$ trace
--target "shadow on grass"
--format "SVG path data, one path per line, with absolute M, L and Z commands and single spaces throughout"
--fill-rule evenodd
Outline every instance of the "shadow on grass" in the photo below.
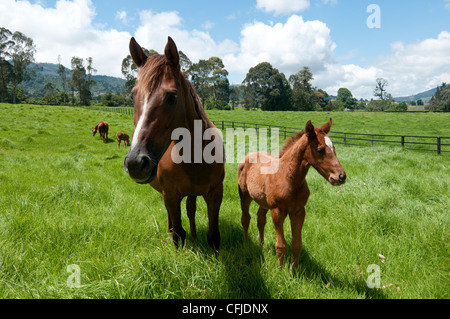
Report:
M 344 280 L 332 274 L 310 256 L 307 250 L 303 249 L 300 255 L 299 265 L 299 269 L 293 273 L 293 278 L 301 278 L 305 280 L 317 282 L 322 282 L 324 287 L 329 284 L 333 286 L 334 289 L 339 288 L 357 292 L 358 296 L 370 299 L 383 299 L 387 298 L 381 289 L 377 289 L 369 288 L 366 282 L 366 278 L 356 278 L 353 280 Z
M 261 275 L 261 266 L 264 260 L 262 247 L 258 244 L 250 240 L 244 244 L 243 239 L 243 231 L 240 224 L 231 223 L 226 220 L 220 220 L 221 240 L 220 251 L 217 257 L 219 262 L 224 266 L 224 272 L 226 287 L 218 287 L 218 293 L 217 298 L 222 299 L 271 299 L 272 297 L 263 277 Z M 202 227 L 198 227 L 197 232 L 198 235 L 196 241 L 193 245 L 194 249 L 197 249 L 208 256 L 214 254 L 206 239 L 207 230 Z

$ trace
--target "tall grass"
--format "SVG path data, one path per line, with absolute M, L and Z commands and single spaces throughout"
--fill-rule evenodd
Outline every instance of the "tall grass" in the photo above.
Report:
M 272 224 L 268 218 L 265 246 L 257 243 L 256 208 L 253 204 L 248 244 L 243 244 L 239 199 L 237 192 L 237 163 L 226 164 L 223 201 L 220 214 L 221 250 L 218 258 L 211 252 L 206 240 L 207 222 L 206 206 L 202 198 L 197 199 L 197 241 L 191 244 L 187 216 L 183 213 L 183 224 L 188 233 L 186 246 L 176 250 L 167 231 L 167 214 L 161 196 L 149 186 L 135 184 L 123 170 L 123 159 L 127 151 L 124 147 L 119 150 L 112 136 L 118 131 L 133 133 L 132 116 L 75 108 L 0 104 L 0 298 L 448 298 L 449 270 L 449 157 L 386 147 L 365 148 L 337 146 L 338 156 L 348 175 L 347 184 L 333 188 L 312 168 L 307 178 L 311 190 L 303 233 L 304 246 L 300 259 L 300 269 L 292 274 L 288 260 L 283 267 L 278 267 L 274 250 L 275 234 Z M 412 114 L 410 118 L 401 115 L 397 119 L 403 127 L 421 126 L 426 134 L 432 134 L 441 121 L 424 114 Z M 93 137 L 90 129 L 100 120 L 109 121 L 110 130 L 108 143 L 103 144 L 98 136 Z M 381 288 L 367 287 L 368 266 L 373 264 L 380 266 Z M 68 265 L 79 265 L 81 286 L 70 289 Z M 367 117 L 366 113 L 332 115 L 336 127 L 345 122 Z M 262 112 L 254 112 L 262 123 L 283 122 L 284 113 L 275 113 L 266 118 Z M 374 115 L 372 128 L 385 129 L 385 121 Z M 309 113 L 315 123 L 325 122 L 319 113 Z M 290 228 L 285 226 L 286 238 L 290 244 Z M 301 128 L 306 121 L 302 118 L 298 124 Z M 395 122 L 396 113 L 390 121 Z

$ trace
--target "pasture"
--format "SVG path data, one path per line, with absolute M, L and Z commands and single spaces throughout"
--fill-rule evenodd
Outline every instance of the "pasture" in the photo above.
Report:
M 211 251 L 206 240 L 207 223 L 206 206 L 202 198 L 197 199 L 197 241 L 191 244 L 188 223 L 183 204 L 183 225 L 188 234 L 186 245 L 176 250 L 167 231 L 167 214 L 160 194 L 147 185 L 135 184 L 123 170 L 123 161 L 128 148 L 118 148 L 113 136 L 120 131 L 132 134 L 134 126 L 130 115 L 67 107 L 0 104 L 0 298 L 352 298 L 449 298 L 449 206 L 450 158 L 448 154 L 408 151 L 395 147 L 384 146 L 369 148 L 336 145 L 337 155 L 348 176 L 346 184 L 333 188 L 312 167 L 307 177 L 311 193 L 306 209 L 306 217 L 303 229 L 303 248 L 297 273 L 289 270 L 290 257 L 278 268 L 275 252 L 275 233 L 272 222 L 268 218 L 264 246 L 260 246 L 257 239 L 256 206 L 252 205 L 248 244 L 244 244 L 237 181 L 237 163 L 226 164 L 223 200 L 220 213 L 221 249 L 218 258 Z M 310 118 L 317 127 L 333 117 L 333 130 L 366 133 L 434 135 L 450 136 L 449 126 L 450 114 L 308 113 L 239 111 L 208 111 L 211 120 L 228 120 L 300 127 Z M 97 134 L 93 138 L 91 128 L 101 120 L 107 121 L 110 127 L 109 139 L 105 145 Z M 379 266 L 380 288 L 368 288 L 371 265 Z M 68 284 L 70 264 L 79 268 L 80 282 L 74 287 Z M 290 229 L 285 222 L 286 241 L 290 244 Z

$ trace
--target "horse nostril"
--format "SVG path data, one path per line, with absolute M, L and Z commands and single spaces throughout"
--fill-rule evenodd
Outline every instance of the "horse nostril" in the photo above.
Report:
M 339 174 L 339 181 L 341 182 L 345 181 L 346 177 L 346 175 L 344 174 Z
M 143 155 L 141 158 L 141 167 L 142 171 L 147 172 L 151 169 L 151 161 L 149 157 L 150 156 Z

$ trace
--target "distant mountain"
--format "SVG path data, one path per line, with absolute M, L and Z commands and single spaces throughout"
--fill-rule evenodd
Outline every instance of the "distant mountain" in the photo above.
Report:
M 425 103 L 428 103 L 433 95 L 434 95 L 436 91 L 436 87 L 432 89 L 428 90 L 417 94 L 404 97 L 397 97 L 393 99 L 397 102 L 403 102 L 416 101 L 420 99 Z
M 42 98 L 45 94 L 45 90 L 44 88 L 47 83 L 53 83 L 58 90 L 62 90 L 62 82 L 58 72 L 58 65 L 50 63 L 39 63 L 35 64 L 30 64 L 27 68 L 36 72 L 36 76 L 27 81 L 22 82 L 21 86 L 27 95 L 36 98 Z M 109 92 L 118 94 L 122 93 L 125 88 L 126 79 L 102 75 L 94 75 L 93 79 L 96 83 L 92 89 L 93 97 L 100 95 L 100 94 Z M 65 67 L 67 81 L 71 78 L 70 70 Z M 65 90 L 69 90 L 67 86 Z

